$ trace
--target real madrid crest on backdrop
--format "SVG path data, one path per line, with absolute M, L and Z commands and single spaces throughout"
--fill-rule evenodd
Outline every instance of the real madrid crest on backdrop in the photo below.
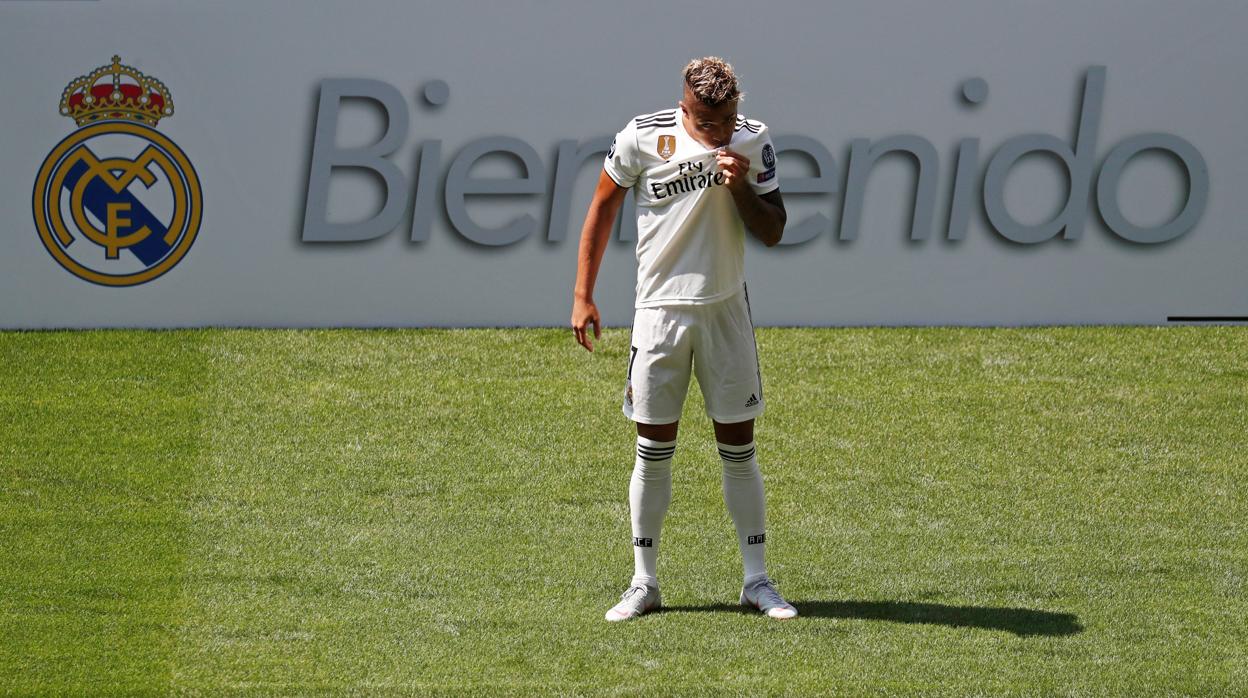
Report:
M 59 114 L 73 119 L 79 128 L 58 144 L 46 158 L 36 178 L 33 197 L 34 220 L 41 239 L 51 256 L 65 269 L 84 280 L 107 286 L 130 286 L 144 283 L 164 274 L 183 259 L 196 238 L 202 215 L 201 187 L 191 162 L 176 144 L 154 128 L 162 118 L 173 116 L 174 107 L 170 92 L 161 82 L 123 63 L 114 55 L 111 63 L 74 80 L 66 87 L 60 102 Z

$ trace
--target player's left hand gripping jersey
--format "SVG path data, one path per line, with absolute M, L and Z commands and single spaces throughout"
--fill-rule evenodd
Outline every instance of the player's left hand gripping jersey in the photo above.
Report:
M 745 227 L 716 164 L 716 150 L 701 145 L 686 132 L 679 108 L 636 117 L 618 134 L 604 164 L 605 171 L 621 187 L 633 189 L 638 218 L 636 308 L 666 305 L 705 304 L 728 298 L 743 288 Z M 750 160 L 749 184 L 758 195 L 779 189 L 775 171 L 775 153 L 765 124 L 738 116 L 735 131 L 727 147 Z

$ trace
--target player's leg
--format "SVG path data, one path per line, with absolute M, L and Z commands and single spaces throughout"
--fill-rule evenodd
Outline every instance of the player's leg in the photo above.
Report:
M 765 571 L 765 491 L 757 459 L 753 433 L 754 419 L 733 423 L 714 422 L 716 438 L 723 467 L 723 490 L 724 500 L 734 523 L 742 556 L 744 581 L 739 601 L 743 604 L 751 605 L 773 618 L 786 619 L 797 615 L 797 610 L 783 599 Z
M 634 574 L 630 584 L 658 587 L 657 562 L 662 525 L 672 498 L 672 463 L 676 448 L 677 422 L 660 425 L 638 423 L 635 461 L 629 485 L 629 497 L 634 557 Z
M 767 577 L 765 563 L 765 490 L 757 459 L 753 431 L 754 419 L 730 423 L 714 422 L 718 451 L 722 464 L 722 482 L 723 498 L 737 533 L 742 560 L 744 581 L 747 586 Z
M 607 613 L 607 620 L 626 620 L 661 606 L 657 573 L 657 560 L 663 520 L 671 500 L 671 470 L 679 419 L 691 372 L 691 350 L 680 313 L 656 308 L 638 310 L 634 324 L 623 412 L 637 423 L 637 447 L 629 491 L 634 557 L 634 574 L 620 602 Z
M 739 293 L 735 298 L 708 307 L 699 337 L 695 342 L 695 370 L 706 401 L 707 411 L 713 422 L 723 470 L 723 497 L 737 533 L 742 560 L 744 581 L 741 602 L 756 606 L 771 617 L 786 618 L 796 616 L 796 610 L 781 598 L 765 571 L 765 490 L 756 454 L 753 422 L 764 410 L 761 377 L 753 328 L 746 297 Z
M 704 397 L 708 416 L 712 419 L 723 470 L 723 497 L 738 534 L 746 584 L 766 578 L 765 566 L 764 489 L 755 454 L 754 421 L 763 411 L 761 376 L 752 325 L 743 292 L 731 298 L 703 308 L 694 345 L 694 370 Z

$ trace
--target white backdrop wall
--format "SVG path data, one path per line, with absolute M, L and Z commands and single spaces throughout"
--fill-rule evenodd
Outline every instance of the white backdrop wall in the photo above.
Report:
M 1163 324 L 1173 316 L 1248 316 L 1248 140 L 1242 135 L 1248 111 L 1248 4 L 1135 0 L 786 2 L 479 3 L 101 0 L 98 2 L 0 2 L 0 210 L 6 244 L 0 256 L 0 328 L 247 326 L 567 326 L 580 229 L 600 163 L 599 149 L 634 115 L 676 106 L 682 65 L 694 56 L 721 55 L 735 64 L 747 94 L 740 113 L 767 123 L 781 148 L 779 172 L 793 234 L 778 248 L 747 244 L 747 275 L 758 325 L 874 325 Z M 39 177 L 59 142 L 84 134 L 57 110 L 67 85 L 113 57 L 164 83 L 176 108 L 154 128 L 185 154 L 202 190 L 202 221 L 177 263 L 146 283 L 111 287 L 70 271 L 40 234 Z M 627 224 L 607 251 L 595 296 L 608 326 L 631 323 L 636 260 Z M 160 259 L 123 244 L 114 250 L 74 228 L 68 184 L 59 203 L 76 244 L 63 249 L 82 266 L 120 277 L 156 266 Z M 167 226 L 177 212 L 169 181 L 146 187 L 135 178 L 122 193 Z M 135 160 L 134 138 L 103 136 L 85 141 L 97 159 Z M 129 204 L 108 216 L 94 208 L 86 222 L 124 235 L 136 212 Z M 362 151 L 377 141 L 389 185 Z M 488 176 L 504 194 L 472 194 Z M 1054 148 L 1007 161 L 1027 146 Z M 157 181 L 180 172 L 148 166 Z

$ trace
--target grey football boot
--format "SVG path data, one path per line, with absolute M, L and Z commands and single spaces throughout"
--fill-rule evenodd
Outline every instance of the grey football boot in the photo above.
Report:
M 620 602 L 606 612 L 605 619 L 611 622 L 627 620 L 661 608 L 661 591 L 656 587 L 652 587 L 642 584 L 634 584 L 623 593 Z
M 798 615 L 796 608 L 787 602 L 778 592 L 770 579 L 765 578 L 742 589 L 740 600 L 741 605 L 753 606 L 771 618 L 780 619 L 789 619 Z

